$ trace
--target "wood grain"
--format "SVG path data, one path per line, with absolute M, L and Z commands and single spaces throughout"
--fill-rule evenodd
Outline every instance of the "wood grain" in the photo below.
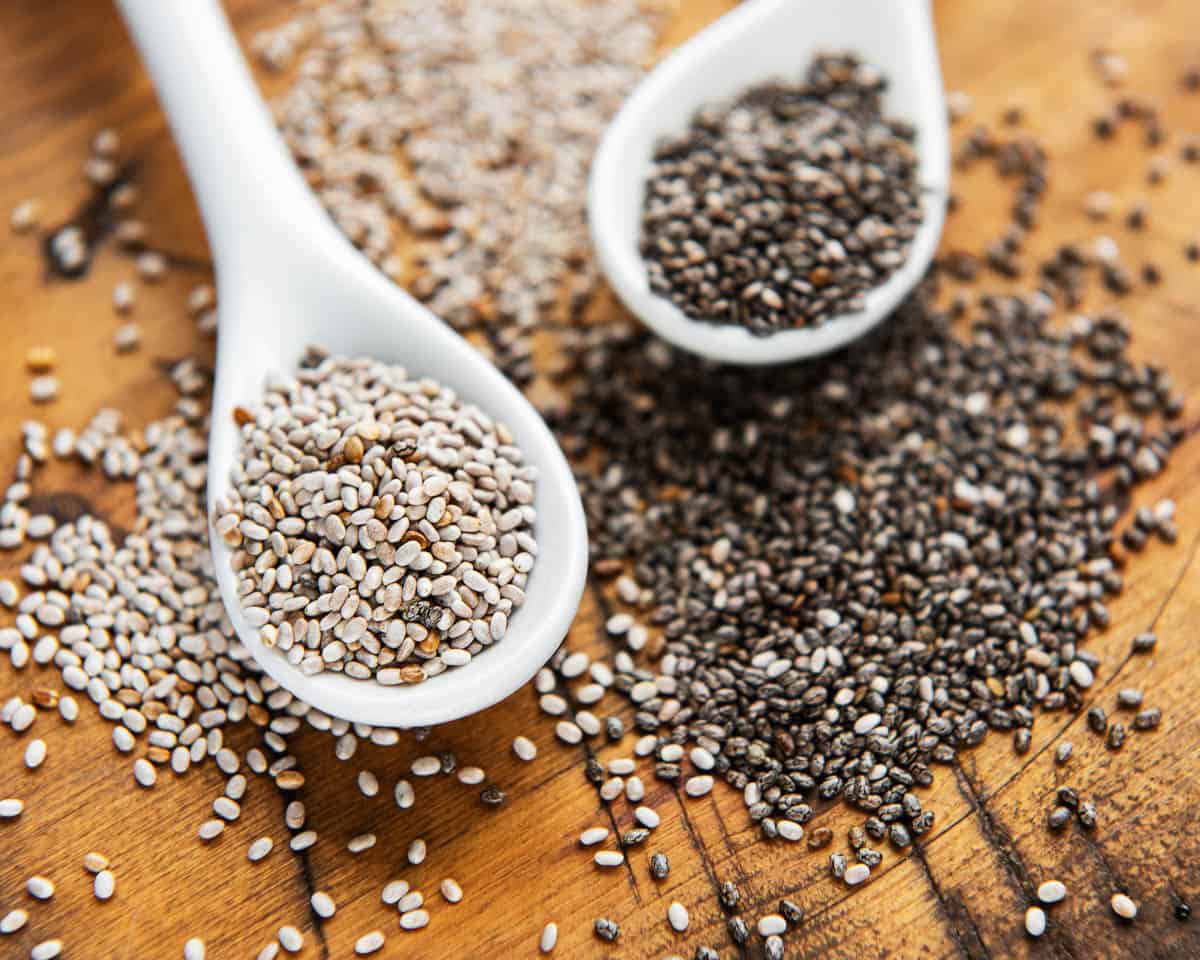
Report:
M 38 940 L 61 935 L 72 958 L 177 958 L 188 936 L 206 937 L 212 959 L 251 957 L 287 922 L 305 930 L 303 957 L 348 957 L 358 936 L 377 927 L 389 936 L 381 957 L 533 957 L 542 924 L 558 921 L 560 957 L 659 957 L 712 944 L 723 956 L 759 956 L 760 946 L 737 954 L 727 937 L 713 891 L 726 878 L 740 883 L 750 920 L 789 895 L 809 910 L 805 927 L 788 938 L 788 957 L 929 957 L 1184 958 L 1200 956 L 1200 919 L 1182 924 L 1171 915 L 1177 898 L 1200 898 L 1200 841 L 1191 807 L 1200 791 L 1195 629 L 1200 601 L 1200 444 L 1190 437 L 1167 473 L 1138 494 L 1139 504 L 1169 495 L 1179 503 L 1179 543 L 1151 546 L 1130 568 L 1109 629 L 1089 642 L 1105 660 L 1087 700 L 1112 707 L 1117 686 L 1136 685 L 1164 712 L 1163 726 L 1112 754 L 1069 715 L 1040 717 L 1030 753 L 1022 758 L 998 735 L 945 769 L 921 800 L 938 813 L 935 829 L 906 857 L 889 850 L 869 886 L 853 893 L 829 877 L 825 855 L 759 842 L 732 790 L 686 804 L 668 784 L 647 780 L 647 803 L 664 813 L 664 824 L 626 869 L 600 873 L 575 845 L 579 829 L 590 824 L 627 827 L 633 813 L 622 801 L 606 812 L 582 776 L 585 757 L 628 755 L 630 744 L 563 747 L 526 690 L 480 717 L 436 730 L 423 746 L 365 747 L 347 764 L 334 759 L 332 738 L 309 730 L 292 740 L 309 779 L 304 798 L 321 841 L 303 857 L 286 852 L 281 799 L 265 781 L 252 777 L 242 819 L 209 846 L 194 837 L 225 779 L 210 765 L 177 779 L 166 773 L 148 797 L 111 746 L 108 727 L 87 705 L 73 731 L 44 715 L 33 730 L 49 742 L 49 759 L 33 774 L 21 766 L 22 739 L 0 733 L 0 794 L 22 796 L 27 812 L 0 827 L 0 913 L 18 905 L 30 910 L 30 925 L 0 943 L 0 957 L 23 957 Z M 154 97 L 110 4 L 99 0 L 15 0 L 6 9 L 0 45 L 0 211 L 36 195 L 47 227 L 65 221 L 88 197 L 79 169 L 95 129 L 116 126 L 144 194 L 152 242 L 178 265 L 160 285 L 140 287 L 136 311 L 146 342 L 137 355 L 114 355 L 110 287 L 134 272 L 131 259 L 104 241 L 86 279 L 74 283 L 48 276 L 36 237 L 5 237 L 0 246 L 0 279 L 6 298 L 0 385 L 0 470 L 11 468 L 20 421 L 37 414 L 52 427 L 82 424 L 99 406 L 114 405 L 135 425 L 165 413 L 172 397 L 161 363 L 212 350 L 184 316 L 185 291 L 208 274 L 202 231 Z M 1183 262 L 1183 243 L 1200 235 L 1200 167 L 1173 166 L 1161 187 L 1144 181 L 1149 152 L 1130 128 L 1102 147 L 1089 134 L 1089 120 L 1114 98 L 1091 73 L 1087 51 L 1100 45 L 1121 52 L 1131 65 L 1128 90 L 1154 99 L 1167 119 L 1172 156 L 1183 133 L 1200 131 L 1200 95 L 1183 93 L 1178 78 L 1200 55 L 1200 6 L 1192 0 L 1029 0 L 981 4 L 939 0 L 936 9 L 947 85 L 975 95 L 975 122 L 995 123 L 1015 103 L 1052 154 L 1052 186 L 1029 248 L 1039 254 L 1099 232 L 1080 212 L 1090 189 L 1112 190 L 1123 208 L 1144 197 L 1152 210 L 1147 231 L 1106 224 L 1131 261 L 1160 263 L 1165 282 L 1125 298 L 1137 357 L 1165 362 L 1187 394 L 1200 394 L 1200 268 Z M 943 249 L 979 249 L 1002 228 L 1011 187 L 982 169 L 955 180 L 964 205 L 948 222 Z M 389 793 L 416 754 L 432 748 L 485 767 L 510 797 L 499 811 L 481 808 L 475 791 L 447 778 L 417 782 L 418 805 L 400 812 Z M 87 509 L 121 527 L 133 519 L 132 489 L 105 484 L 75 466 L 53 465 L 39 484 L 56 511 Z M 1095 799 L 1102 819 L 1096 833 L 1049 834 L 1043 823 L 1053 789 L 1064 782 Z M 23 353 L 41 342 L 58 348 L 64 396 L 36 411 L 28 400 Z M 430 928 L 405 935 L 378 896 L 384 882 L 403 875 L 432 900 Z M 1053 876 L 1071 889 L 1040 942 L 1025 938 L 1020 919 L 1036 884 Z M 80 858 L 94 848 L 113 858 L 119 892 L 108 904 L 95 902 Z M 242 37 L 288 13 L 281 0 L 238 0 L 229 4 Z M 666 33 L 667 44 L 680 41 L 729 6 L 724 0 L 682 5 Z M 570 635 L 572 647 L 602 651 L 600 593 L 592 590 Z M 29 693 L 55 675 L 0 667 L 0 697 Z M 1142 904 L 1136 924 L 1118 925 L 1106 901 L 1119 888 Z M 22 885 L 35 872 L 53 877 L 59 892 L 50 904 L 31 901 Z M 833 827 L 839 845 L 856 816 L 836 806 L 820 810 L 812 825 Z M 602 913 L 621 922 L 624 934 L 613 947 L 594 940 L 590 921 Z M 693 925 L 683 937 L 667 928 L 666 907 L 675 898 L 689 906 Z M 1151 628 L 1163 638 L 1153 656 L 1127 657 L 1129 637 Z M 307 905 L 318 888 L 336 898 L 338 915 L 319 923 Z M 363 768 L 377 772 L 385 789 L 372 801 L 357 793 L 354 775 Z M 663 884 L 650 879 L 645 862 L 653 849 L 669 853 L 673 869 Z M 508 747 L 519 732 L 540 746 L 536 763 L 520 764 Z M 418 835 L 429 841 L 429 858 L 419 867 L 401 867 L 408 842 Z M 261 863 L 247 863 L 246 848 L 259 835 L 272 835 L 278 848 Z M 434 891 L 451 874 L 467 893 L 461 905 L 445 905 Z M 380 842 L 356 858 L 343 849 L 350 836 L 370 830 Z M 1052 747 L 1065 738 L 1076 746 L 1069 766 L 1055 767 Z M 20 558 L 4 556 L 0 575 L 13 575 Z

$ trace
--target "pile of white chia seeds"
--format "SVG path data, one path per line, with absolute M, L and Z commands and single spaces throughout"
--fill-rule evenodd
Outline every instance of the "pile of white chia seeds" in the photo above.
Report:
M 256 38 L 259 58 L 275 69 L 295 68 L 290 89 L 274 104 L 281 131 L 320 198 L 348 237 L 395 280 L 409 271 L 397 245 L 406 228 L 419 235 L 412 291 L 455 329 L 485 332 L 492 350 L 517 383 L 533 376 L 526 331 L 544 323 L 564 299 L 581 306 L 597 288 L 599 276 L 589 250 L 584 203 L 589 166 L 596 142 L 653 54 L 658 17 L 634 0 L 565 3 L 558 0 L 479 0 L 396 3 L 385 0 L 336 0 L 300 11 L 293 20 Z
M 510 614 L 520 606 L 538 547 L 533 537 L 535 467 L 526 465 L 507 428 L 435 381 L 411 378 L 403 368 L 371 360 L 328 356 L 311 348 L 296 376 L 269 383 L 261 403 L 233 411 L 242 435 L 230 491 L 218 501 L 214 527 L 231 549 L 244 613 L 267 647 L 276 647 L 306 675 L 332 671 L 389 685 L 417 683 L 469 660 L 505 635 Z

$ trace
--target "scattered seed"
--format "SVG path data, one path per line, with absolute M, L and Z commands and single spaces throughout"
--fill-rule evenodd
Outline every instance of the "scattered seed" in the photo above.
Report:
M 603 867 L 613 867 L 621 865 L 625 859 L 624 854 L 618 851 L 610 851 L 606 850 L 597 852 L 593 858 L 596 865 Z
M 682 904 L 677 901 L 673 901 L 668 908 L 668 921 L 673 930 L 681 933 L 687 930 L 689 923 L 689 915 L 687 910 Z
M 336 906 L 334 900 L 329 894 L 322 891 L 318 891 L 313 893 L 310 899 L 310 903 L 313 910 L 320 918 L 327 919 L 333 917 L 336 912 Z
M 110 865 L 110 861 L 107 857 L 100 853 L 92 851 L 86 854 L 83 859 L 83 867 L 90 873 L 97 874 L 107 869 Z
M 1059 881 L 1045 881 L 1037 888 L 1037 899 L 1044 904 L 1053 904 L 1062 901 L 1066 896 L 1067 891 L 1065 885 Z
M 537 747 L 531 740 L 524 736 L 519 736 L 514 739 L 512 746 L 514 754 L 523 761 L 531 761 L 537 756 Z
M 61 955 L 63 947 L 63 941 L 58 938 L 39 942 L 31 949 L 30 956 L 30 960 L 53 960 Z
M 294 926 L 286 925 L 279 928 L 277 936 L 280 945 L 284 950 L 294 953 L 299 951 L 303 947 L 304 939 L 303 934 Z
M 584 830 L 580 836 L 580 843 L 585 846 L 591 846 L 603 842 L 609 835 L 609 829 L 602 827 L 592 827 Z
M 55 890 L 55 886 L 53 882 L 44 876 L 37 875 L 30 878 L 26 884 L 26 888 L 29 894 L 35 898 L 41 900 L 49 900 L 54 896 Z
M 273 847 L 273 841 L 270 837 L 264 836 L 253 841 L 249 847 L 247 857 L 250 862 L 258 862 L 265 858 L 271 851 Z
M 1046 914 L 1040 907 L 1032 906 L 1026 909 L 1024 922 L 1027 933 L 1033 937 L 1038 937 L 1042 936 L 1046 928 Z
M 226 821 L 218 819 L 212 819 L 203 822 L 198 829 L 198 836 L 203 841 L 209 841 L 216 838 L 224 831 Z
M 424 909 L 418 909 L 404 913 L 400 919 L 400 926 L 405 930 L 414 930 L 423 928 L 429 923 L 429 915 Z
M 376 952 L 383 947 L 385 940 L 385 936 L 381 931 L 375 930 L 358 938 L 355 944 L 355 953 L 358 955 L 368 955 Z
M 10 213 L 10 227 L 13 232 L 19 234 L 28 232 L 36 228 L 38 221 L 38 207 L 35 200 L 24 200 L 17 204 Z
M 27 921 L 28 917 L 27 912 L 21 909 L 12 909 L 0 919 L 0 934 L 5 935 L 9 935 L 23 928 Z
M 594 919 L 594 931 L 597 937 L 607 942 L 613 942 L 618 939 L 620 932 L 620 927 L 616 922 L 604 917 Z
M 47 750 L 45 741 L 40 739 L 34 739 L 27 746 L 24 755 L 24 762 L 26 767 L 31 770 L 40 767 L 46 758 Z
M 543 929 L 539 938 L 539 948 L 542 954 L 547 954 L 553 951 L 557 943 L 558 935 L 558 930 L 557 925 L 553 922 L 549 922 Z
M 361 853 L 374 847 L 377 839 L 375 833 L 364 833 L 351 838 L 347 845 L 348 852 L 355 854 Z
M 367 770 L 361 770 L 357 776 L 357 782 L 360 792 L 367 797 L 373 797 L 377 795 L 379 791 L 379 783 L 375 774 Z
M 657 852 L 651 855 L 649 862 L 649 870 L 652 878 L 658 881 L 664 880 L 669 873 L 670 867 L 669 860 L 666 854 Z
M 780 899 L 779 912 L 785 919 L 790 926 L 795 927 L 800 925 L 803 921 L 805 917 L 805 908 L 788 899 Z
M 60 385 L 58 378 L 52 375 L 39 375 L 30 380 L 29 393 L 31 399 L 36 403 L 43 403 L 51 401 L 58 396 Z
M 1117 893 L 1112 896 L 1110 903 L 1113 911 L 1122 919 L 1129 921 L 1133 920 L 1136 916 L 1138 911 L 1138 906 L 1130 897 L 1123 893 Z
M 450 878 L 445 878 L 440 885 L 440 890 L 443 897 L 446 901 L 453 904 L 458 903 L 463 899 L 463 892 L 459 884 L 454 880 Z

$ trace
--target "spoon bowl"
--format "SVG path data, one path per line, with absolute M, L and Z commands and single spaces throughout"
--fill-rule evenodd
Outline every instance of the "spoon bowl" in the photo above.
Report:
M 592 243 L 603 271 L 624 305 L 663 338 L 680 347 L 716 361 L 756 365 L 784 363 L 824 354 L 857 339 L 885 318 L 922 278 L 935 253 L 944 221 L 949 175 L 947 120 L 929 0 L 748 0 L 671 53 L 642 81 L 611 123 L 597 150 L 589 181 L 588 214 Z M 915 124 L 924 216 L 904 264 L 883 283 L 867 293 L 863 311 L 831 318 L 820 325 L 759 336 L 740 326 L 711 323 L 689 317 L 668 300 L 651 291 L 639 243 L 646 185 L 658 141 L 684 133 L 699 107 L 734 98 L 757 84 L 779 79 L 795 80 L 820 51 L 851 51 L 888 77 L 883 112 Z
M 474 348 L 383 275 L 340 234 L 298 172 L 273 126 L 217 1 L 193 0 L 179 6 L 155 0 L 118 0 L 155 83 L 198 200 L 215 261 L 219 308 L 219 333 L 209 449 L 207 495 L 211 522 L 214 502 L 227 488 L 239 441 L 232 408 L 257 401 L 270 374 L 293 374 L 306 347 L 314 343 L 336 354 L 371 357 L 405 367 L 409 374 L 434 378 L 508 427 L 527 462 L 538 469 L 534 500 L 538 556 L 527 582 L 525 603 L 514 612 L 505 638 L 466 664 L 414 685 L 388 686 L 327 672 L 306 676 L 277 650 L 265 647 L 243 614 L 228 548 L 210 529 L 213 563 L 225 608 L 240 640 L 267 673 L 300 699 L 330 716 L 373 726 L 410 727 L 449 722 L 495 704 L 532 678 L 562 642 L 579 605 L 586 578 L 588 536 L 574 477 L 552 433 L 526 398 Z

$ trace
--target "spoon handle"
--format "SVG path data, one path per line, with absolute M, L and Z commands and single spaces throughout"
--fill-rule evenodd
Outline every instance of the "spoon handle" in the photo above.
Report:
M 218 0 L 116 0 L 153 82 L 191 182 L 218 270 L 238 265 L 238 272 L 260 264 L 300 229 L 298 224 L 303 218 L 305 231 L 313 230 L 315 223 L 332 226 L 292 160 L 257 89 Z

